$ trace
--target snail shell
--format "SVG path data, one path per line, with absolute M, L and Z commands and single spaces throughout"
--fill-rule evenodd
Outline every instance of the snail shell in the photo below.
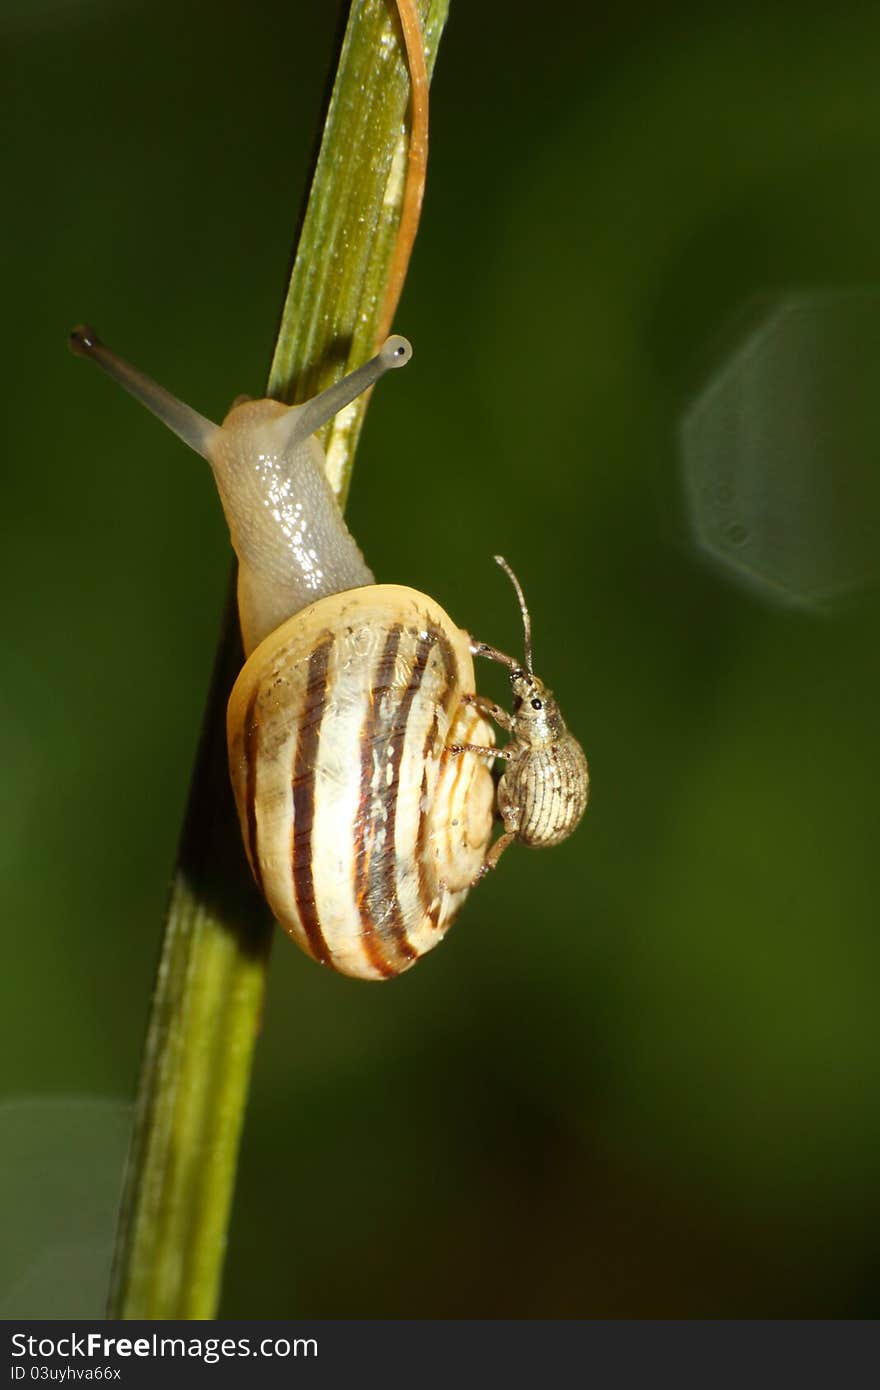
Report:
M 254 876 L 279 922 L 309 955 L 347 975 L 378 980 L 404 972 L 443 938 L 484 862 L 492 828 L 494 789 L 487 756 L 449 754 L 449 744 L 493 745 L 493 732 L 478 710 L 461 702 L 475 682 L 468 638 L 431 597 L 398 585 L 370 585 L 323 598 L 284 623 L 254 650 L 236 681 L 228 707 L 229 762 L 242 835 Z

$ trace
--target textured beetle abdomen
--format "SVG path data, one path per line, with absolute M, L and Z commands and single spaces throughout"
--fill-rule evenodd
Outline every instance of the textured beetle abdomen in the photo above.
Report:
M 352 976 L 381 979 L 401 973 L 443 938 L 483 861 L 491 830 L 494 790 L 486 759 L 449 757 L 450 728 L 483 744 L 492 737 L 489 728 L 460 698 L 474 683 L 467 640 L 430 598 L 399 586 L 372 586 L 323 599 L 286 623 L 254 651 L 235 685 L 229 708 L 230 767 L 243 835 L 254 875 L 278 920 L 310 956 Z
M 582 818 L 588 802 L 589 782 L 587 760 L 579 743 L 569 734 L 548 748 L 531 749 L 503 775 L 498 788 L 498 804 L 506 829 L 514 830 L 522 843 L 535 847 L 553 846 L 568 837 Z

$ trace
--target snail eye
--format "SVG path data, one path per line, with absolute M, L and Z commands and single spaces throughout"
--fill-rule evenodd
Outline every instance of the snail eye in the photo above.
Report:
M 542 709 L 542 701 L 536 698 L 531 700 L 531 704 L 532 708 L 537 711 Z

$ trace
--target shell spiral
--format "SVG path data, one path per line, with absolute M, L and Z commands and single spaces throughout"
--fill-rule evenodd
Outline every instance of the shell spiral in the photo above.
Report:
M 254 877 L 279 922 L 309 955 L 342 973 L 365 979 L 382 979 L 402 973 L 443 938 L 484 861 L 493 823 L 494 789 L 488 758 L 468 753 L 453 758 L 446 750 L 449 743 L 493 743 L 492 727 L 461 697 L 475 689 L 468 639 L 432 598 L 402 586 L 372 585 L 323 598 L 281 625 L 254 650 L 237 679 L 228 706 L 228 735 L 231 776 L 244 842 Z

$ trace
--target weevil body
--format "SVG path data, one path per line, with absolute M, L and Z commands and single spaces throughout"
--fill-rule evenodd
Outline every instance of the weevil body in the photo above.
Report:
M 589 768 L 583 749 L 567 728 L 554 695 L 534 673 L 532 663 L 531 619 L 519 581 L 503 557 L 495 556 L 496 562 L 504 569 L 516 590 L 524 628 L 525 666 L 485 643 L 471 641 L 471 652 L 506 665 L 510 673 L 513 713 L 474 693 L 465 700 L 511 735 L 507 745 L 494 749 L 469 743 L 453 749 L 459 755 L 490 754 L 507 762 L 497 788 L 498 810 L 505 828 L 482 864 L 478 878 L 496 866 L 504 850 L 515 841 L 534 848 L 556 845 L 573 833 L 583 816 L 589 799 Z

